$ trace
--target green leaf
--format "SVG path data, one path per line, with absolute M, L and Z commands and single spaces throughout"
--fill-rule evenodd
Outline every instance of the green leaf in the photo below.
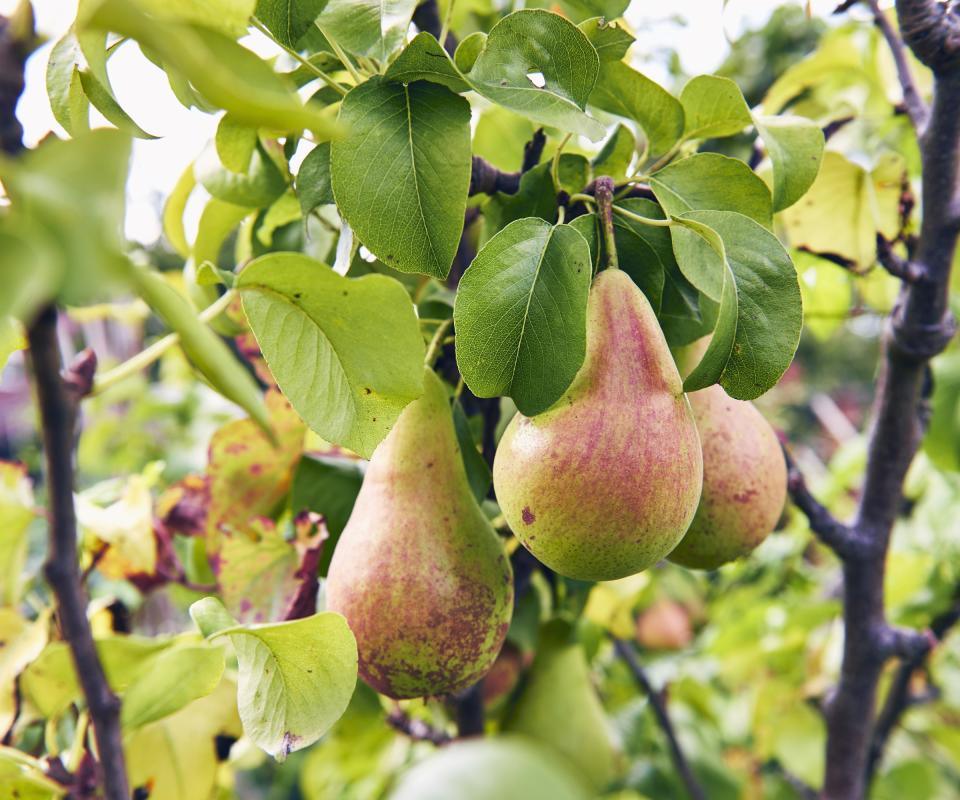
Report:
M 250 163 L 259 141 L 257 129 L 237 121 L 231 115 L 227 114 L 222 117 L 218 125 L 215 137 L 215 150 L 221 164 L 227 169 L 235 173 L 244 174 L 250 169 Z
M 272 516 L 289 491 L 291 476 L 302 454 L 306 427 L 289 403 L 276 388 L 271 388 L 266 395 L 266 404 L 274 436 L 272 441 L 250 418 L 233 420 L 220 427 L 210 438 L 207 469 L 209 500 L 206 510 L 206 548 L 211 555 L 218 553 L 222 536 L 235 534 L 246 535 L 253 521 Z
M 289 47 L 295 47 L 297 43 L 313 26 L 315 21 L 327 5 L 327 0 L 257 0 L 255 15 L 270 31 L 279 42 Z
M 896 238 L 900 224 L 900 202 L 901 186 L 906 166 L 901 155 L 889 152 L 881 155 L 875 168 L 871 171 L 832 150 L 824 154 L 819 174 L 802 202 L 785 210 L 782 215 L 790 245 L 796 248 L 805 248 L 817 253 L 831 253 L 847 259 L 865 270 L 876 262 L 876 233 L 880 233 L 889 239 Z
M 618 124 L 614 132 L 604 144 L 600 151 L 594 158 L 592 163 L 594 174 L 612 177 L 616 181 L 622 181 L 626 178 L 636 150 L 636 140 L 632 131 L 623 124 Z
M 176 713 L 126 734 L 124 738 L 124 750 L 131 787 L 149 786 L 152 800 L 210 800 L 217 792 L 217 777 L 223 756 L 217 752 L 217 744 L 239 738 L 243 733 L 236 706 L 236 684 L 225 677 L 214 692 L 191 703 Z
M 69 648 L 64 641 L 50 643 L 35 661 L 28 666 L 20 677 L 20 687 L 25 697 L 43 718 L 57 718 L 74 702 L 81 697 L 81 691 L 73 665 Z M 102 663 L 111 689 L 121 693 L 125 691 L 142 667 L 152 658 L 171 644 L 170 640 L 152 639 L 135 636 L 117 636 L 96 641 L 97 653 Z
M 183 220 L 186 205 L 196 185 L 196 180 L 192 162 L 187 167 L 178 179 L 165 203 L 162 216 L 162 225 L 164 234 L 175 251 L 183 258 L 189 258 L 191 248 L 187 240 Z
M 851 306 L 854 302 L 853 277 L 849 272 L 838 265 L 803 251 L 796 251 L 792 255 L 799 276 L 801 292 L 803 297 L 804 326 L 819 339 L 826 339 L 843 326 L 850 313 Z
M 635 39 L 623 26 L 614 21 L 606 21 L 611 18 L 607 15 L 595 17 L 585 20 L 578 25 L 579 29 L 586 35 L 595 49 L 601 62 L 622 60 Z
M 662 206 L 671 216 L 679 216 L 690 210 L 715 210 L 736 211 L 753 219 L 769 229 L 772 225 L 772 199 L 766 184 L 742 161 L 715 153 L 700 153 L 673 163 L 652 175 L 649 183 Z
M 201 3 L 194 0 L 138 0 L 143 8 L 152 14 L 163 19 L 178 22 L 196 24 L 218 31 L 222 34 L 236 39 L 245 35 L 248 31 L 249 20 L 255 9 L 257 0 L 205 0 Z M 303 4 L 304 0 L 297 0 L 297 4 Z
M 398 281 L 377 274 L 354 279 L 341 277 L 324 264 L 295 253 L 273 253 L 257 259 L 242 270 L 238 282 L 248 320 L 273 374 L 298 413 L 321 437 L 369 457 L 407 404 L 421 394 L 424 344 L 409 296 Z
M 408 83 L 419 80 L 425 80 L 443 85 L 457 93 L 468 91 L 471 87 L 465 80 L 447 53 L 434 36 L 426 32 L 420 32 L 390 65 L 385 74 L 386 79 L 404 83 Z
M 464 38 L 458 45 L 454 54 L 454 60 L 456 67 L 460 70 L 462 74 L 469 72 L 473 67 L 483 48 L 487 38 L 487 34 L 481 31 L 475 31 Z
M 686 276 L 703 291 L 709 282 L 710 294 L 720 302 L 722 315 L 728 279 L 735 281 L 737 318 L 734 342 L 719 382 L 733 398 L 747 400 L 754 399 L 775 385 L 792 360 L 798 344 L 802 321 L 802 307 L 797 275 L 789 256 L 774 235 L 748 217 L 730 211 L 691 211 L 678 218 L 697 232 L 676 225 L 674 245 L 677 260 Z
M 500 106 L 491 105 L 480 113 L 473 136 L 473 154 L 482 157 L 501 170 L 515 172 L 520 170 L 523 163 L 524 147 L 531 139 L 535 131 L 535 126 L 530 120 Z
M 597 79 L 599 63 L 597 54 L 586 35 L 573 24 L 559 15 L 540 10 L 520 10 L 501 18 L 490 31 L 466 78 L 477 91 L 488 99 L 540 123 L 583 135 L 595 141 L 604 135 L 605 127 L 583 112 Z
M 81 84 L 79 65 L 80 52 L 78 43 L 74 34 L 70 32 L 60 39 L 54 46 L 50 53 L 46 75 L 46 87 L 51 109 L 57 122 L 71 135 L 89 130 L 89 102 Z
M 363 470 L 356 460 L 343 458 L 305 455 L 300 462 L 294 475 L 290 503 L 290 508 L 294 515 L 308 509 L 324 516 L 330 538 L 325 544 L 320 563 L 320 574 L 325 577 L 337 542 L 351 514 L 355 500 L 363 481 Z
M 334 203 L 330 164 L 330 154 L 331 148 L 329 143 L 322 143 L 309 152 L 303 161 L 298 172 L 296 182 L 296 190 L 300 203 L 302 215 L 305 217 L 318 207 L 322 205 Z
M 625 13 L 630 4 L 630 0 L 557 0 L 567 16 L 578 22 L 587 18 L 603 17 L 607 19 L 616 19 Z
M 1 316 L 0 321 L 0 372 L 1 374 L 10 357 L 14 352 L 27 349 L 26 335 L 22 325 L 14 316 Z
M 592 274 L 589 249 L 583 237 L 568 225 L 553 226 L 537 217 L 512 222 L 484 245 L 460 281 L 454 312 L 457 362 L 467 386 L 479 397 L 511 396 L 524 414 L 531 416 L 551 406 L 569 386 L 584 360 L 586 344 L 586 304 Z
M 752 117 L 741 92 L 736 83 L 729 79 L 713 75 L 701 75 L 690 80 L 683 88 L 680 99 L 685 115 L 684 139 L 724 137 L 738 133 L 752 123 Z
M 224 659 L 222 650 L 205 645 L 185 645 L 164 650 L 149 660 L 134 678 L 123 697 L 121 723 L 127 732 L 172 714 L 198 698 L 208 695 L 215 690 L 219 683 L 224 670 Z
M 387 265 L 405 272 L 417 272 L 440 278 L 448 275 L 461 235 L 471 170 L 469 104 L 443 86 L 422 82 L 402 86 L 374 78 L 351 90 L 341 105 L 340 120 L 353 131 L 350 138 L 334 143 L 331 150 L 332 185 L 338 208 L 360 240 Z
M 80 70 L 79 75 L 82 88 L 89 101 L 105 118 L 119 129 L 135 137 L 143 139 L 155 139 L 159 137 L 145 131 L 124 111 L 115 98 L 110 88 L 102 83 L 88 70 Z
M 192 605 L 189 612 L 206 636 L 228 633 L 236 650 L 239 665 L 238 706 L 245 733 L 260 747 L 281 762 L 288 754 L 316 742 L 345 711 L 356 686 L 358 657 L 356 641 L 344 618 L 333 612 L 321 613 L 296 621 L 254 626 L 225 625 L 229 617 L 218 600 L 208 597 Z
M 251 214 L 250 207 L 232 204 L 213 197 L 202 210 L 198 225 L 196 238 L 193 244 L 191 261 L 196 265 L 208 260 L 215 264 L 219 262 L 219 254 L 224 242 L 233 230 L 239 225 L 242 220 Z
M 0 749 L 0 795 L 18 800 L 49 800 L 65 796 L 66 788 L 47 776 L 45 766 L 43 762 L 15 748 L 2 745 Z
M 659 313 L 662 300 L 666 273 L 675 263 L 669 228 L 648 225 L 614 214 L 615 245 L 617 249 L 620 266 L 644 292 L 655 312 Z M 619 207 L 645 217 L 657 219 L 666 219 L 664 212 L 656 203 L 644 198 L 632 198 L 616 203 Z
M 518 193 L 511 195 L 497 192 L 483 207 L 483 214 L 486 230 L 496 232 L 511 222 L 528 217 L 539 217 L 551 223 L 557 219 L 557 200 L 549 163 L 543 163 L 521 175 Z
M 141 3 L 133 0 L 103 0 L 80 22 L 89 29 L 111 31 L 134 38 L 158 56 L 165 66 L 179 72 L 211 103 L 231 113 L 237 121 L 271 130 L 312 130 L 315 138 L 328 139 L 342 132 L 328 113 L 300 101 L 294 85 L 273 71 L 266 62 L 231 39 L 209 28 L 167 21 L 144 13 Z
M 350 52 L 361 55 L 370 55 L 383 62 L 402 43 L 418 0 L 329 0 L 317 23 L 322 31 Z
M 591 258 L 592 270 L 595 275 L 598 270 L 601 260 L 601 253 L 599 223 L 598 218 L 596 214 L 583 214 L 572 221 L 568 224 L 578 231 L 584 238 L 588 245 Z
M 478 503 L 482 503 L 486 497 L 492 483 L 492 473 L 490 468 L 479 451 L 466 415 L 460 402 L 456 400 L 453 404 L 453 418 L 455 430 L 469 484 L 474 497 Z
M 258 208 L 267 206 L 283 194 L 287 187 L 286 180 L 273 161 L 258 143 L 253 149 L 247 165 L 242 172 L 227 167 L 221 160 L 218 147 L 211 143 L 204 150 L 194 164 L 194 171 L 197 179 L 214 198 L 233 205 Z
M 773 211 L 780 211 L 794 204 L 810 189 L 818 174 L 823 156 L 824 140 L 823 132 L 815 122 L 801 117 L 754 117 L 755 124 L 773 165 Z
M 102 129 L 82 134 L 67 142 L 51 137 L 16 160 L 0 160 L 0 177 L 11 202 L 9 211 L 0 218 L 0 234 L 5 240 L 0 247 L 0 275 L 4 289 L 0 296 L 0 315 L 18 313 L 54 295 L 69 306 L 103 301 L 104 295 L 124 284 L 128 266 L 122 234 L 130 138 L 115 130 Z
M 260 390 L 250 373 L 243 367 L 221 338 L 198 319 L 192 306 L 157 273 L 134 267 L 130 272 L 131 278 L 143 298 L 180 337 L 180 345 L 191 362 L 219 393 L 245 410 L 264 430 L 269 431 L 270 427 Z
M 14 607 L 20 602 L 21 589 L 25 582 L 23 571 L 27 555 L 27 529 L 36 514 L 32 486 L 25 465 L 18 462 L 0 460 L 0 606 Z
M 582 191 L 591 180 L 591 165 L 589 160 L 583 155 L 576 153 L 562 153 L 558 161 L 557 170 L 557 178 L 560 189 L 571 195 Z
M 601 109 L 633 120 L 640 124 L 649 142 L 649 156 L 663 155 L 678 142 L 684 131 L 684 110 L 679 101 L 655 82 L 620 61 L 602 62 L 597 83 L 590 97 L 590 104 Z

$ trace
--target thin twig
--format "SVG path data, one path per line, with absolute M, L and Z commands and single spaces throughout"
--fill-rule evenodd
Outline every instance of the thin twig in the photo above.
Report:
M 788 491 L 794 504 L 806 517 L 811 529 L 821 541 L 832 549 L 842 558 L 854 557 L 862 552 L 866 543 L 862 542 L 858 539 L 855 531 L 835 518 L 828 509 L 819 502 L 810 491 L 802 474 L 787 448 L 783 447 L 784 458 L 787 464 L 788 484 Z
M 884 703 L 875 723 L 866 768 L 866 785 L 869 786 L 881 763 L 888 740 L 898 725 L 904 713 L 919 701 L 911 692 L 911 684 L 914 674 L 921 669 L 926 660 L 928 652 L 917 652 L 912 656 L 903 660 L 899 666 L 893 678 Z M 951 607 L 933 619 L 930 625 L 930 635 L 938 641 L 942 640 L 953 626 L 960 622 L 960 590 L 958 590 Z
M 902 91 L 905 110 L 917 134 L 922 134 L 928 118 L 929 109 L 920 95 L 909 64 L 903 41 L 893 27 L 889 18 L 880 7 L 878 0 L 867 0 L 873 15 L 875 23 L 886 41 L 893 57 Z
M 412 718 L 398 706 L 389 712 L 386 719 L 388 725 L 415 741 L 427 741 L 439 746 L 451 742 L 453 738 L 445 731 L 433 728 L 424 721 Z
M 694 774 L 681 747 L 667 710 L 665 694 L 662 690 L 658 691 L 653 687 L 638 660 L 631 644 L 624 640 L 614 638 L 613 643 L 618 656 L 624 660 L 638 685 L 647 696 L 658 723 L 667 740 L 672 761 L 690 797 L 694 800 L 706 800 L 707 794 Z
M 57 613 L 62 633 L 69 647 L 92 720 L 107 800 L 129 800 L 120 721 L 120 701 L 111 690 L 98 657 L 86 611 L 87 601 L 80 579 L 77 557 L 77 531 L 73 495 L 74 488 L 73 445 L 76 410 L 81 394 L 70 385 L 81 387 L 86 378 L 78 376 L 66 381 L 60 377 L 60 355 L 57 337 L 57 310 L 51 305 L 42 311 L 28 330 L 29 349 L 35 377 L 44 445 L 49 502 L 49 544 L 44 573 L 57 601 Z

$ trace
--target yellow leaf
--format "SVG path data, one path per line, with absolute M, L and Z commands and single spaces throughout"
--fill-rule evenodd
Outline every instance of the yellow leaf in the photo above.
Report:
M 81 495 L 76 496 L 76 507 L 78 522 L 86 533 L 110 546 L 98 565 L 99 571 L 111 578 L 121 578 L 135 574 L 153 574 L 157 565 L 156 542 L 153 531 L 153 503 L 147 480 L 143 476 L 133 475 L 127 481 L 121 498 L 110 506 L 100 507 Z

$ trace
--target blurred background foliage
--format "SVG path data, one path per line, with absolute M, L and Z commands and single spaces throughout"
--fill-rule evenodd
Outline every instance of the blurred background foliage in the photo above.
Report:
M 838 561 L 813 538 L 802 515 L 788 508 L 778 530 L 749 559 L 703 575 L 667 563 L 625 580 L 590 586 L 536 574 L 509 632 L 508 645 L 483 687 L 489 726 L 507 721 L 537 647 L 539 624 L 554 617 L 571 623 L 603 706 L 616 763 L 606 797 L 628 800 L 684 796 L 649 703 L 611 647 L 609 635 L 634 640 L 653 685 L 663 688 L 681 742 L 711 798 L 800 798 L 799 782 L 818 786 L 823 771 L 824 731 L 820 707 L 837 678 L 841 641 Z M 900 252 L 909 248 L 916 223 L 917 151 L 898 98 L 891 59 L 873 27 L 859 21 L 811 19 L 798 4 L 784 4 L 765 24 L 738 37 L 719 73 L 738 82 L 750 104 L 809 117 L 826 129 L 828 154 L 810 195 L 777 219 L 778 234 L 791 246 L 804 291 L 805 325 L 799 354 L 781 384 L 756 403 L 789 442 L 815 493 L 841 518 L 853 510 L 865 461 L 865 438 L 883 320 L 895 303 L 899 283 L 875 265 L 874 235 L 879 231 Z M 189 627 L 186 609 L 209 580 L 189 526 L 204 524 L 188 501 L 215 488 L 224 464 L 208 446 L 212 436 L 251 438 L 250 430 L 233 429 L 236 410 L 200 382 L 176 347 L 147 374 L 130 378 L 85 403 L 78 463 L 87 566 L 109 541 L 119 563 L 92 572 L 90 580 L 100 635 L 174 633 Z M 388 713 L 452 733 L 452 710 L 437 700 L 390 703 L 360 684 L 348 711 L 321 742 L 278 765 L 238 735 L 230 691 L 209 696 L 199 726 L 196 703 L 164 721 L 168 734 L 129 743 L 132 758 L 163 759 L 181 798 L 206 797 L 213 786 L 220 797 L 374 800 L 395 789 L 400 772 L 434 752 L 433 744 L 414 741 L 384 722 Z M 891 621 L 922 628 L 954 601 L 960 582 L 960 350 L 956 343 L 934 363 L 931 421 L 925 447 L 912 469 L 888 565 L 887 596 Z M 871 795 L 880 800 L 946 800 L 960 795 L 960 634 L 938 647 L 914 690 L 928 699 L 908 712 L 892 739 Z M 0 380 L 0 457 L 25 464 L 0 470 L 0 519 L 24 529 L 24 550 L 0 554 L 1 588 L 24 583 L 38 608 L 44 605 L 38 576 L 44 533 L 31 487 L 41 468 L 23 359 L 14 353 Z M 271 493 L 229 496 L 236 511 L 273 517 L 281 530 L 290 525 L 290 511 L 306 504 L 326 514 L 334 536 L 345 520 L 362 472 L 356 462 L 308 437 L 305 457 L 290 475 L 280 465 L 264 474 Z M 60 328 L 66 355 L 87 344 L 119 363 L 163 333 L 142 302 L 70 309 Z M 473 150 L 503 169 L 515 169 L 534 126 L 501 108 L 481 113 Z M 307 229 L 295 213 L 252 236 L 254 249 L 299 249 L 302 245 L 333 262 L 332 239 L 319 223 Z M 162 520 L 187 579 L 150 592 L 150 581 L 127 579 L 132 572 L 151 572 L 165 556 L 155 541 L 156 520 Z M 486 30 L 502 14 L 494 0 L 458 0 L 452 21 L 456 31 Z M 257 565 L 234 576 L 241 594 L 253 585 L 265 604 L 285 588 Z M 68 747 L 73 730 L 36 724 L 20 731 L 22 750 L 46 741 Z M 707 144 L 707 148 L 758 161 L 750 135 Z M 183 263 L 162 239 L 141 254 L 153 264 L 178 269 Z M 657 56 L 679 88 L 688 77 L 667 42 Z M 232 268 L 239 236 L 223 242 L 223 267 Z M 16 332 L 0 332 L 0 349 L 15 347 Z M 576 17 L 583 2 L 558 4 Z M 4 629 L 27 624 L 0 616 Z M 960 277 L 953 305 L 960 313 Z

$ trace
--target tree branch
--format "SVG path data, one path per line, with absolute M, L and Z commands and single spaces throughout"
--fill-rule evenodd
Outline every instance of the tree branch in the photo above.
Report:
M 896 67 L 898 77 L 902 90 L 904 107 L 918 136 L 924 130 L 927 120 L 929 111 L 918 90 L 909 64 L 903 42 L 898 33 L 894 29 L 889 18 L 880 7 L 879 0 L 868 0 L 876 25 L 886 41 L 893 57 Z
M 692 800 L 706 800 L 707 794 L 694 774 L 680 745 L 667 711 L 665 693 L 654 689 L 638 660 L 631 644 L 621 639 L 614 639 L 613 642 L 616 653 L 628 666 L 636 682 L 647 696 L 657 721 L 667 740 L 672 761 L 689 795 Z
M 77 533 L 74 504 L 73 441 L 77 406 L 84 390 L 89 390 L 95 360 L 85 353 L 79 367 L 69 370 L 66 379 L 60 377 L 60 355 L 57 338 L 57 310 L 50 305 L 42 311 L 28 330 L 29 349 L 35 378 L 45 453 L 50 525 L 48 554 L 45 569 L 46 578 L 56 597 L 59 625 L 72 654 L 77 675 L 87 702 L 94 730 L 107 800 L 125 800 L 129 798 L 120 725 L 120 701 L 111 691 L 98 656 L 86 612 L 87 600 L 80 579 L 77 555 Z
M 914 674 L 922 668 L 930 651 L 928 647 L 927 651 L 915 653 L 901 662 L 893 678 L 882 709 L 877 718 L 874 728 L 867 761 L 865 783 L 869 787 L 882 761 L 888 740 L 899 723 L 904 713 L 911 707 L 926 698 L 918 698 L 911 693 L 911 684 Z M 929 631 L 930 638 L 937 641 L 942 640 L 953 626 L 960 622 L 960 589 L 957 590 L 952 606 L 932 620 Z
M 832 549 L 841 559 L 853 558 L 864 553 L 869 543 L 858 536 L 856 531 L 835 518 L 827 508 L 817 501 L 808 488 L 801 472 L 786 447 L 782 447 L 787 466 L 788 484 L 788 491 L 793 502 L 807 518 L 811 529 L 823 543 Z
M 412 21 L 420 31 L 428 32 L 439 40 L 443 25 L 437 0 L 426 0 L 415 8 Z M 453 56 L 458 43 L 456 38 L 453 34 L 448 32 L 442 45 L 449 55 Z
M 524 173 L 530 170 L 539 163 L 546 143 L 546 135 L 541 127 L 533 135 L 530 141 L 525 144 L 521 170 L 516 172 L 506 172 L 499 169 L 481 157 L 473 155 L 469 195 L 484 194 L 493 195 L 499 192 L 507 194 L 515 194 L 519 189 L 520 181 Z
M 948 307 L 948 286 L 960 223 L 955 213 L 960 170 L 960 67 L 960 19 L 943 5 L 929 0 L 897 0 L 901 32 L 917 56 L 935 71 L 934 98 L 926 126 L 920 135 L 923 187 L 923 218 L 914 261 L 924 277 L 917 284 L 905 284 L 884 336 L 884 355 L 877 387 L 864 483 L 853 529 L 871 544 L 865 553 L 844 560 L 844 651 L 839 683 L 826 712 L 828 734 L 824 800 L 859 800 L 864 794 L 879 678 L 889 652 L 916 647 L 912 658 L 923 652 L 915 636 L 904 638 L 889 632 L 884 612 L 884 570 L 891 532 L 901 506 L 904 478 L 920 444 L 924 381 L 929 359 L 944 349 L 956 328 Z

